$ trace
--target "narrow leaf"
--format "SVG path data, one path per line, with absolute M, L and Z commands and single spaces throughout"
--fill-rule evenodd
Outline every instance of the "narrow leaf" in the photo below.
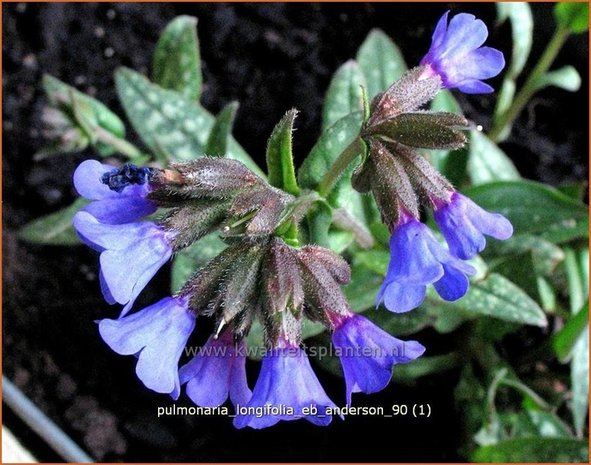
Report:
M 394 83 L 408 69 L 400 50 L 384 32 L 378 29 L 373 29 L 360 47 L 357 53 L 356 60 L 364 74 L 367 83 L 368 97 L 371 99 L 380 92 L 384 91 Z
M 571 386 L 573 399 L 572 400 L 572 409 L 575 429 L 578 437 L 582 437 L 589 411 L 589 325 L 587 325 L 577 341 L 573 349 L 573 357 L 571 361 Z
M 225 156 L 230 141 L 232 129 L 237 110 L 239 105 L 238 102 L 231 102 L 223 108 L 217 117 L 209 134 L 205 147 L 205 154 L 212 156 Z
M 121 138 L 125 136 L 125 127 L 120 118 L 101 102 L 77 90 L 73 87 L 66 84 L 58 79 L 46 74 L 43 77 L 43 88 L 51 104 L 57 106 L 66 105 L 71 111 L 74 97 L 84 106 L 85 117 L 93 123 L 108 131 L 116 136 Z
M 538 234 L 552 242 L 561 242 L 578 237 L 586 237 L 588 233 L 588 211 L 585 205 L 568 197 L 556 189 L 543 184 L 530 181 L 501 181 L 475 187 L 464 192 L 484 209 L 501 213 L 507 217 L 513 225 L 516 234 Z
M 487 257 L 507 256 L 510 260 L 515 258 L 516 255 L 527 253 L 531 253 L 534 267 L 534 272 L 544 276 L 548 276 L 553 273 L 559 263 L 564 260 L 565 255 L 561 248 L 549 241 L 537 236 L 526 234 L 517 234 L 506 241 L 499 241 L 491 240 L 485 251 Z
M 564 362 L 569 359 L 578 340 L 584 331 L 588 331 L 589 313 L 589 304 L 587 302 L 580 311 L 577 312 L 565 325 L 562 329 L 553 336 L 552 341 L 552 345 L 557 356 L 560 361 Z
M 559 25 L 569 30 L 573 33 L 581 33 L 587 31 L 589 27 L 589 6 L 588 2 L 561 2 L 556 4 L 554 8 L 555 17 Z
M 312 189 L 316 188 L 324 176 L 339 156 L 358 136 L 362 122 L 362 112 L 356 112 L 348 115 L 338 121 L 323 133 L 302 164 L 298 172 L 298 177 L 301 187 Z M 330 194 L 328 200 L 331 206 L 347 210 L 363 227 L 367 228 L 366 212 L 362 196 L 351 187 L 351 177 L 357 163 L 353 162 L 348 166 Z
M 520 288 L 506 278 L 496 273 L 491 273 L 487 278 L 481 281 L 472 283 L 466 295 L 457 301 L 453 302 L 445 302 L 436 297 L 433 290 L 429 288 L 427 301 L 425 305 L 438 307 L 443 311 L 459 311 L 468 316 L 475 316 L 484 315 L 506 321 L 543 327 L 547 325 L 546 315 L 536 302 L 532 299 Z
M 506 78 L 514 80 L 522 71 L 528 59 L 531 50 L 533 35 L 533 19 L 531 9 L 528 3 L 524 2 L 502 2 L 496 3 L 498 19 L 500 23 L 504 22 L 508 18 L 511 25 L 513 46 L 511 58 L 511 62 L 505 74 Z
M 502 441 L 494 445 L 485 446 L 476 450 L 472 457 L 472 461 L 476 462 L 499 463 L 515 462 L 542 463 L 571 462 L 588 462 L 588 442 L 579 440 L 562 438 L 519 438 Z
M 288 111 L 278 124 L 275 127 L 268 141 L 267 146 L 266 157 L 268 173 L 268 179 L 270 184 L 294 195 L 299 195 L 299 188 L 296 178 L 293 160 L 292 145 L 292 137 L 294 121 L 297 115 L 297 110 L 293 109 Z
M 325 130 L 343 117 L 349 114 L 363 109 L 363 93 L 362 88 L 367 86 L 364 75 L 357 63 L 353 60 L 349 60 L 340 67 L 336 72 L 333 77 L 327 92 L 324 103 L 323 112 L 322 129 Z
M 88 203 L 88 201 L 79 197 L 73 204 L 54 213 L 38 218 L 22 227 L 19 231 L 19 238 L 28 242 L 37 244 L 54 245 L 76 245 L 81 243 L 72 225 L 73 215 Z
M 142 75 L 132 70 L 125 68 L 119 68 L 116 73 L 115 78 L 118 95 L 124 109 L 133 126 L 144 142 L 153 151 L 171 154 L 175 160 L 186 161 L 201 157 L 204 153 L 204 147 L 214 122 L 213 116 L 200 105 L 185 98 L 175 91 L 166 90 L 150 82 Z M 240 161 L 259 176 L 264 176 L 261 170 L 232 137 L 229 142 L 226 156 Z
M 577 70 L 572 65 L 567 65 L 563 67 L 546 73 L 536 82 L 536 87 L 538 90 L 548 86 L 554 86 L 569 91 L 574 92 L 579 90 L 581 86 L 581 77 Z
M 164 30 L 156 46 L 153 59 L 153 81 L 164 88 L 174 90 L 191 100 L 199 100 L 202 87 L 202 81 L 199 46 L 196 29 L 197 19 L 190 16 L 179 16 L 169 23 Z
M 499 180 L 516 180 L 521 178 L 513 163 L 505 153 L 485 135 L 479 131 L 471 131 L 470 138 L 468 165 L 467 168 L 472 183 L 476 185 Z

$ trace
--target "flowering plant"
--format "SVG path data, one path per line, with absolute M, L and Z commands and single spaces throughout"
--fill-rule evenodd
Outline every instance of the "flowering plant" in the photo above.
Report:
M 326 345 L 339 357 L 347 406 L 355 402 L 355 394 L 384 390 L 396 372 L 412 378 L 412 366 L 438 371 L 462 365 L 459 353 L 431 354 L 418 336 L 429 325 L 444 334 L 470 326 L 469 347 L 484 347 L 478 340 L 485 325 L 493 325 L 501 337 L 525 324 L 544 329 L 555 310 L 546 294 L 556 263 L 549 265 L 539 250 L 558 254 L 562 244 L 575 242 L 585 234 L 579 224 L 587 218 L 580 203 L 546 186 L 522 181 L 514 166 L 476 124 L 463 116 L 449 90 L 473 94 L 493 92 L 490 82 L 506 67 L 503 52 L 483 45 L 489 32 L 484 23 L 468 13 L 444 14 L 434 28 L 431 45 L 417 67 L 407 70 L 393 43 L 379 31 L 372 32 L 360 49 L 356 61 L 347 62 L 337 71 L 327 92 L 321 137 L 296 172 L 291 146 L 297 111 L 289 110 L 270 135 L 266 153 L 267 169 L 264 173 L 230 135 L 237 106 L 231 103 L 214 118 L 197 102 L 201 87 L 193 19 L 180 16 L 167 27 L 155 50 L 153 82 L 127 68 L 116 74 L 117 90 L 126 113 L 148 149 L 142 151 L 125 140 L 120 119 L 99 103 L 48 76 L 45 83 L 52 107 L 43 115 L 50 134 L 61 136 L 61 151 L 92 145 L 103 155 L 122 154 L 130 162 L 122 165 L 86 160 L 77 167 L 72 180 L 83 201 L 68 211 L 78 238 L 100 254 L 99 284 L 106 302 L 123 306 L 118 317 L 98 321 L 99 336 L 118 354 L 137 356 L 136 374 L 147 388 L 178 400 L 183 388 L 191 401 L 202 407 L 218 407 L 228 400 L 236 406 L 235 427 L 265 428 L 283 420 L 305 419 L 316 425 L 328 425 L 340 410 L 317 379 L 304 344 Z M 172 259 L 172 294 L 143 308 L 135 302 L 158 271 Z M 521 254 L 532 260 L 533 290 L 518 287 L 515 270 L 504 270 L 503 262 Z M 495 361 L 489 387 L 496 390 L 502 381 L 532 397 L 524 383 L 500 361 Z M 199 352 L 187 360 L 187 342 L 201 321 L 213 321 L 213 330 Z M 519 208 L 522 201 L 535 201 L 554 202 L 558 211 L 541 221 Z M 506 438 L 501 433 L 493 438 L 485 423 L 476 436 L 480 455 Z M 505 115 L 514 110 L 499 105 L 495 138 L 500 139 L 511 121 Z M 263 358 L 255 385 L 247 381 L 246 358 Z M 475 381 L 471 363 L 463 365 L 462 382 L 482 385 L 488 381 Z M 265 406 L 290 407 L 288 412 L 260 416 L 252 413 Z M 468 159 L 461 176 L 450 169 L 458 155 Z M 567 220 L 575 221 L 571 228 L 552 229 Z M 334 366 L 319 358 L 316 363 L 329 369 Z M 494 352 L 494 336 L 485 347 Z M 496 417 L 500 430 L 509 426 Z M 576 337 L 585 335 L 577 324 Z M 264 348 L 259 355 L 247 349 Z M 419 332 L 415 341 L 405 337 Z

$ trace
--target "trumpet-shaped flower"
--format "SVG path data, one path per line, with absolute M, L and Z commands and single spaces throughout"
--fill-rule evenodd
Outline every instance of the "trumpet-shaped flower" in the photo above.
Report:
M 224 403 L 229 396 L 233 404 L 246 405 L 252 394 L 247 384 L 245 365 L 246 361 L 244 342 L 234 343 L 231 331 L 225 331 L 218 340 L 212 335 L 194 358 L 179 370 L 181 384 L 186 384 L 186 393 L 195 404 L 205 407 L 216 407 Z
M 114 174 L 122 171 L 110 165 L 102 164 L 95 160 L 86 160 L 79 165 L 74 174 L 74 186 L 80 195 L 92 201 L 81 210 L 89 213 L 102 223 L 111 224 L 120 224 L 130 222 L 155 212 L 157 208 L 156 204 L 145 197 L 151 191 L 147 182 L 147 172 L 141 171 L 145 176 L 138 177 L 136 184 L 126 183 L 119 178 L 125 176 Z M 147 168 L 135 168 L 136 172 Z M 127 172 L 132 169 L 127 165 Z
M 289 346 L 284 348 L 276 348 L 268 352 L 263 359 L 260 373 L 251 398 L 245 408 L 255 408 L 274 407 L 280 412 L 276 415 L 268 413 L 261 416 L 254 414 L 238 415 L 234 421 L 234 425 L 238 428 L 250 427 L 259 429 L 271 426 L 282 420 L 287 421 L 304 418 L 314 424 L 322 426 L 328 425 L 332 420 L 332 416 L 326 414 L 327 408 L 336 406 L 325 393 L 311 367 L 307 356 L 303 350 L 298 347 Z M 283 412 L 288 408 L 293 409 L 292 413 Z M 313 414 L 311 408 L 317 409 Z
M 469 94 L 488 93 L 493 91 L 492 87 L 481 80 L 495 77 L 503 69 L 505 62 L 502 52 L 490 47 L 481 47 L 488 35 L 487 27 L 482 21 L 467 13 L 460 13 L 453 17 L 448 24 L 448 11 L 439 20 L 432 37 L 432 42 L 428 52 L 421 61 L 421 65 L 427 66 L 430 73 L 440 76 L 444 88 L 457 88 L 461 91 Z
M 173 249 L 170 242 L 173 234 L 150 222 L 140 222 L 120 224 L 103 224 L 89 213 L 85 212 L 79 212 L 74 216 L 73 223 L 78 233 L 87 244 L 96 250 L 100 251 L 101 279 L 101 287 L 106 300 L 111 303 L 117 302 L 125 306 L 122 312 L 122 316 L 128 312 L 139 294 L 164 263 L 171 257 Z
M 415 341 L 402 341 L 392 336 L 362 316 L 354 314 L 339 318 L 336 322 L 332 340 L 340 358 L 346 384 L 347 403 L 351 404 L 352 393 L 358 392 L 371 393 L 378 392 L 387 386 L 392 376 L 392 370 L 395 364 L 410 362 L 423 354 L 425 349 L 421 344 Z
M 448 244 L 451 254 L 461 259 L 470 259 L 483 250 L 486 244 L 485 234 L 500 240 L 508 239 L 513 234 L 513 228 L 510 222 L 501 214 L 488 212 L 466 197 L 456 192 L 452 195 L 450 203 L 436 202 L 435 211 L 435 219 Z
M 99 322 L 99 331 L 103 339 L 111 349 L 122 355 L 136 355 L 138 359 L 136 370 L 137 376 L 148 388 L 160 393 L 170 394 L 174 399 L 178 399 L 180 392 L 180 384 L 178 372 L 178 362 L 188 339 L 196 324 L 196 316 L 188 310 L 186 299 L 182 298 L 167 297 L 153 305 L 131 315 L 118 319 L 104 319 Z
M 467 291 L 469 286 L 467 275 L 475 273 L 475 269 L 471 266 L 452 256 L 435 238 L 429 228 L 410 215 L 403 214 L 390 239 L 390 261 L 387 273 L 377 298 L 377 305 L 383 300 L 387 309 L 394 312 L 405 312 L 417 307 L 423 302 L 426 294 L 426 286 L 432 284 L 443 299 L 453 301 L 463 297 Z

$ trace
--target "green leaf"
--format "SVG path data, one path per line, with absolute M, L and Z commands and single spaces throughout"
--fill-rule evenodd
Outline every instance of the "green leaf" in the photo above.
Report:
M 366 78 L 368 98 L 371 99 L 380 92 L 384 91 L 394 83 L 408 69 L 400 50 L 384 32 L 378 29 L 373 29 L 362 44 L 357 53 L 356 60 Z
M 383 277 L 370 271 L 363 265 L 357 264 L 353 264 L 351 271 L 351 282 L 342 288 L 349 304 L 354 312 L 361 312 L 371 308 L 375 308 L 375 300 L 382 283 Z
M 322 128 L 324 130 L 331 126 L 340 119 L 349 114 L 363 109 L 362 93 L 362 88 L 367 86 L 364 75 L 357 63 L 353 60 L 349 60 L 340 67 L 334 75 L 329 86 L 324 102 Z
M 517 439 L 511 439 L 477 449 L 472 456 L 472 461 L 477 462 L 503 463 L 512 462 L 526 462 L 530 463 L 549 462 L 588 462 L 588 442 L 574 439 L 558 438 L 519 438 Z
M 157 44 L 154 54 L 152 68 L 153 81 L 164 88 L 174 90 L 191 100 L 199 100 L 202 87 L 202 81 L 199 46 L 196 29 L 198 19 L 190 16 L 179 16 L 170 22 L 164 30 Z
M 533 34 L 533 19 L 530 6 L 525 2 L 501 2 L 496 4 L 499 24 L 503 22 L 508 18 L 511 24 L 513 45 L 510 64 L 504 75 L 504 79 L 499 94 L 494 112 L 494 121 L 499 120 L 504 113 L 508 110 L 512 103 L 516 92 L 516 81 L 523 69 L 526 63 L 531 50 Z M 510 130 L 510 125 L 506 126 L 498 139 L 503 140 L 508 136 Z
M 463 298 L 453 302 L 444 302 L 437 298 L 433 290 L 429 288 L 426 304 L 440 307 L 441 311 L 459 311 L 468 316 L 474 316 L 485 315 L 506 321 L 533 325 L 542 327 L 547 325 L 547 321 L 543 311 L 536 302 L 532 299 L 520 288 L 506 278 L 496 273 L 491 273 L 487 278 L 481 281 L 472 283 L 467 293 Z
M 355 254 L 356 261 L 375 273 L 380 275 L 385 276 L 390 259 L 390 253 L 386 250 L 381 250 L 373 249 L 375 250 L 360 251 Z
M 561 248 L 549 241 L 537 236 L 526 234 L 516 234 L 508 240 L 504 241 L 491 240 L 485 251 L 487 257 L 508 256 L 509 261 L 514 259 L 516 255 L 527 253 L 531 253 L 534 267 L 534 272 L 544 276 L 549 276 L 564 259 L 565 255 Z
M 511 63 L 505 74 L 506 78 L 514 80 L 522 71 L 526 63 L 531 50 L 533 35 L 533 19 L 531 9 L 528 3 L 524 2 L 501 2 L 496 4 L 499 23 L 503 23 L 506 19 L 510 20 L 512 32 L 513 47 L 511 57 Z
M 568 320 L 564 327 L 553 336 L 552 341 L 552 345 L 557 356 L 560 361 L 563 362 L 567 361 L 573 353 L 574 347 L 584 331 L 588 331 L 589 315 L 589 303 L 587 302 L 580 311 L 577 312 L 572 318 Z
M 102 103 L 49 75 L 43 75 L 43 87 L 50 104 L 56 112 L 52 117 L 58 127 L 58 131 L 69 135 L 65 139 L 57 135 L 49 146 L 40 151 L 35 156 L 36 160 L 54 154 L 79 151 L 85 148 L 90 143 L 95 147 L 101 156 L 108 156 L 116 152 L 114 147 L 97 139 L 97 132 L 102 131 L 105 135 L 104 139 L 109 137 L 116 140 L 122 139 L 125 135 L 125 128 L 122 121 Z M 77 133 L 77 137 L 72 136 Z
M 589 411 L 589 325 L 587 325 L 577 341 L 573 349 L 573 356 L 571 362 L 571 371 L 572 407 L 575 428 L 578 437 L 582 437 Z
M 324 332 L 325 328 L 321 323 L 313 322 L 305 318 L 302 323 L 302 339 L 306 339 Z
M 319 139 L 313 147 L 301 166 L 298 172 L 298 178 L 300 185 L 304 188 L 314 189 L 318 186 L 324 175 L 333 164 L 338 157 L 355 139 L 359 134 L 362 122 L 362 112 L 355 112 L 342 118 L 322 133 Z
M 466 436 L 471 437 L 480 430 L 485 420 L 486 411 L 484 407 L 486 398 L 486 392 L 479 379 L 475 376 L 472 364 L 468 362 L 464 364 L 461 372 L 459 381 L 454 390 L 454 396 L 456 409 L 463 419 L 462 424 Z
M 224 156 L 227 151 L 231 136 L 232 129 L 237 110 L 239 105 L 238 102 L 231 102 L 223 108 L 217 117 L 209 134 L 205 147 L 205 154 L 212 156 Z
M 201 157 L 204 153 L 204 147 L 214 122 L 213 116 L 196 102 L 191 101 L 174 91 L 164 89 L 152 83 L 140 74 L 127 68 L 119 68 L 115 76 L 117 91 L 123 107 L 129 119 L 144 142 L 154 153 L 170 153 L 175 160 L 186 161 Z M 228 146 L 226 156 L 240 161 L 259 176 L 264 176 L 261 170 L 232 137 Z
M 171 290 L 173 293 L 178 292 L 189 278 L 202 267 L 224 250 L 227 245 L 220 239 L 218 234 L 215 232 L 207 235 L 195 243 L 177 253 L 173 260 L 171 272 Z
M 483 184 L 489 182 L 501 180 L 519 180 L 520 176 L 512 161 L 509 158 L 499 147 L 480 131 L 471 131 L 467 169 L 471 180 L 474 185 Z
M 585 199 L 586 189 L 586 182 L 578 182 L 562 185 L 557 187 L 559 191 L 567 196 L 572 199 L 578 201 L 582 201 Z
M 560 418 L 556 414 L 539 410 L 533 410 L 531 409 L 526 411 L 530 421 L 535 428 L 538 435 L 542 437 L 559 437 L 567 438 L 572 437 L 572 433 Z
M 556 70 L 550 71 L 541 76 L 541 77 L 536 83 L 536 90 L 542 89 L 548 86 L 554 86 L 569 91 L 574 92 L 579 90 L 581 86 L 581 77 L 577 70 L 570 64 Z
M 435 318 L 424 308 L 418 308 L 410 312 L 398 314 L 394 314 L 383 309 L 375 309 L 371 308 L 363 313 L 364 315 L 382 329 L 395 336 L 407 336 L 415 333 L 431 325 Z M 375 293 L 373 297 L 375 300 Z
M 84 106 L 83 110 L 87 119 L 116 136 L 122 138 L 125 136 L 125 127 L 120 118 L 101 102 L 81 92 L 59 80 L 49 75 L 45 74 L 43 77 L 43 88 L 51 104 L 55 106 L 66 105 L 70 109 L 73 104 L 72 97 L 75 97 Z
M 345 231 L 332 228 L 330 228 L 328 236 L 329 240 L 329 248 L 333 251 L 338 254 L 342 254 L 353 242 L 355 237 L 353 233 L 349 231 Z
M 589 27 L 589 6 L 587 2 L 561 2 L 554 6 L 554 13 L 557 21 L 560 26 L 569 30 L 573 33 L 581 33 L 587 31 Z
M 262 357 L 265 348 L 263 330 L 261 323 L 256 319 L 253 323 L 245 339 L 246 344 L 248 348 L 248 357 L 253 360 L 260 360 Z
M 266 157 L 268 173 L 268 180 L 271 185 L 281 189 L 293 195 L 299 195 L 299 187 L 296 179 L 295 170 L 293 162 L 292 143 L 292 137 L 294 121 L 297 115 L 297 110 L 293 109 L 288 111 L 278 124 L 275 127 L 268 141 L 267 146 Z
M 73 216 L 83 207 L 88 204 L 88 201 L 82 198 L 78 198 L 74 203 L 69 206 L 54 213 L 38 218 L 27 224 L 20 229 L 18 234 L 19 238 L 28 242 L 36 244 L 53 245 L 60 245 L 60 246 L 81 244 L 81 243 L 72 225 Z
M 513 225 L 516 234 L 538 234 L 549 241 L 557 243 L 580 237 L 587 237 L 588 231 L 588 211 L 585 205 L 568 197 L 552 187 L 531 181 L 500 181 L 468 189 L 464 192 L 484 209 L 501 213 L 509 219 Z
M 401 384 L 408 384 L 413 383 L 418 378 L 451 370 L 460 366 L 462 361 L 460 357 L 456 352 L 443 355 L 421 357 L 407 364 L 398 364 L 394 369 L 393 382 Z
M 315 189 L 338 157 L 358 136 L 362 122 L 362 112 L 354 112 L 342 118 L 325 131 L 322 134 L 302 164 L 298 172 L 298 179 L 302 188 Z M 354 161 L 344 170 L 343 174 L 334 187 L 327 200 L 332 207 L 347 210 L 350 214 L 362 227 L 367 229 L 367 223 L 365 203 L 361 194 L 354 190 L 351 184 L 351 177 L 356 165 Z
M 456 186 L 463 184 L 467 176 L 467 165 L 469 154 L 467 147 L 462 149 L 453 151 L 443 150 L 429 150 L 428 155 L 429 159 L 435 168 L 447 178 Z M 455 98 L 449 90 L 442 90 L 436 95 L 431 104 L 431 110 L 438 112 L 448 112 L 458 114 L 463 113 L 459 104 Z
M 310 243 L 319 245 L 323 247 L 330 247 L 329 235 L 329 231 L 332 220 L 332 208 L 324 201 L 314 202 L 314 204 L 308 212 L 306 218 L 308 229 L 309 240 L 307 241 Z

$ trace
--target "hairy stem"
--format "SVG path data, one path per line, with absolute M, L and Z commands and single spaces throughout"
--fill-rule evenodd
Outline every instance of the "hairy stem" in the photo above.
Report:
M 320 183 L 317 190 L 321 197 L 325 197 L 329 194 L 346 169 L 363 150 L 363 144 L 359 136 L 357 137 L 338 157 L 330 168 L 325 174 Z

